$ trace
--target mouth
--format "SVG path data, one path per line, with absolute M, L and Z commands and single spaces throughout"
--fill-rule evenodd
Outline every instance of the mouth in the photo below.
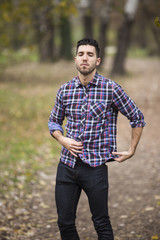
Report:
M 90 65 L 86 63 L 83 63 L 79 66 L 85 66 L 85 67 Z

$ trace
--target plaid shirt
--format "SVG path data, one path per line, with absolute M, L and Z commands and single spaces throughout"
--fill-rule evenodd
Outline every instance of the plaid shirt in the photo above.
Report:
M 67 118 L 67 123 L 65 127 L 67 133 L 66 136 L 75 140 L 83 143 L 83 153 L 78 155 L 83 161 L 93 167 L 96 167 L 114 158 L 111 151 L 116 151 L 116 126 L 118 111 L 119 111 L 129 119 L 132 128 L 139 127 L 143 127 L 145 124 L 143 115 L 139 109 L 131 99 L 118 84 L 96 73 L 94 77 L 86 87 L 82 85 L 78 77 L 78 76 L 74 78 L 66 84 L 62 85 L 57 94 L 55 105 L 51 113 L 48 125 L 51 134 L 54 130 L 59 130 L 63 133 L 62 123 L 65 117 Z M 69 166 L 74 168 L 76 161 L 76 159 L 66 148 L 62 147 L 61 156 L 61 161 Z

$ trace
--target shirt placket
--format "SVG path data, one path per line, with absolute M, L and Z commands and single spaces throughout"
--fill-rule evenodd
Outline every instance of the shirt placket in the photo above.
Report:
M 88 98 L 88 94 L 89 86 L 85 87 L 86 86 L 83 86 L 84 96 L 81 109 L 81 117 L 80 132 L 80 136 L 79 134 L 80 139 L 84 140 L 84 133 L 86 124 L 87 112 Z

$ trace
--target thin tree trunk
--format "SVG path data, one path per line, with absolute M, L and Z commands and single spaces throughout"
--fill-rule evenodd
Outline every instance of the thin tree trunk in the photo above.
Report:
M 109 23 L 110 19 L 111 7 L 111 3 L 112 5 L 113 0 L 106 0 L 102 2 L 102 6 L 100 10 L 100 25 L 99 30 L 100 28 L 99 33 L 99 42 L 101 51 L 100 53 L 101 61 L 101 65 L 102 67 L 103 63 L 105 55 L 105 50 L 107 43 L 107 36 L 106 38 Z
M 93 38 L 93 34 L 94 36 L 93 31 L 93 17 L 91 13 L 86 13 L 88 14 L 84 14 L 83 19 L 84 33 L 84 37 L 89 38 Z
M 137 9 L 139 1 L 140 0 L 127 0 L 125 7 L 125 10 L 124 19 L 121 26 L 119 30 L 118 36 L 117 47 L 117 52 L 115 56 L 113 65 L 112 72 L 113 75 L 118 74 L 122 75 L 125 74 L 125 68 L 124 66 L 128 48 L 130 43 L 131 33 L 132 27 L 134 22 L 135 16 Z
M 12 48 L 15 50 L 17 50 L 21 48 L 24 42 L 23 41 L 21 37 L 20 38 L 21 33 L 21 29 L 22 25 L 21 21 L 19 21 L 15 18 L 12 22 L 11 24 L 11 28 L 12 32 L 10 36 L 10 40 Z M 16 11 L 18 10 L 20 2 L 19 0 L 12 0 L 11 3 L 13 5 L 12 8 L 13 6 L 13 11 L 17 12 Z
M 39 44 L 40 56 L 40 61 L 43 62 L 49 62 L 53 61 L 53 41 L 54 29 L 52 21 L 52 17 L 51 17 L 48 15 L 47 14 L 48 10 L 44 15 L 44 19 L 43 23 L 44 29 L 43 34 L 41 40 Z
M 87 38 L 93 38 L 94 35 L 93 26 L 94 19 L 93 8 L 94 1 L 92 0 L 81 0 L 80 3 L 80 8 L 82 16 L 83 25 L 84 29 L 84 37 Z
M 100 49 L 101 65 L 102 66 L 104 61 L 105 55 L 105 51 L 107 43 L 106 32 L 107 34 L 108 26 L 108 22 L 101 22 L 100 25 L 100 37 L 99 41 Z
M 121 27 L 118 34 L 118 39 L 117 52 L 115 56 L 112 72 L 113 75 L 118 74 L 122 75 L 125 74 L 125 70 L 124 65 L 126 56 L 130 41 L 131 30 L 133 23 L 133 21 L 129 19 L 125 16 Z
M 52 9 L 52 5 L 51 4 L 44 7 L 43 10 L 35 9 L 32 10 L 33 20 L 33 24 L 35 32 L 35 36 L 36 42 L 38 46 L 39 52 L 39 57 L 41 62 L 50 62 L 54 60 L 54 36 L 54 27 L 52 17 L 52 12 L 51 14 Z
M 157 45 L 157 53 L 156 51 L 157 55 L 159 55 L 160 57 L 160 28 L 152 24 L 151 25 L 151 29 L 154 36 L 155 41 Z
M 160 55 L 160 28 L 155 25 L 154 20 L 157 15 L 158 17 L 159 6 L 160 8 L 160 4 L 159 2 L 155 3 L 157 4 L 155 8 L 156 9 L 151 9 L 150 6 L 150 1 L 147 1 L 143 0 L 142 3 L 143 4 L 143 8 L 146 19 L 148 19 L 150 24 L 149 23 L 149 27 L 150 27 L 154 37 L 155 41 L 157 45 L 157 49 L 156 54 L 159 55 Z
M 60 57 L 68 60 L 72 59 L 72 50 L 71 33 L 71 27 L 69 17 L 63 17 L 62 15 L 60 22 L 60 30 L 61 42 L 60 53 Z

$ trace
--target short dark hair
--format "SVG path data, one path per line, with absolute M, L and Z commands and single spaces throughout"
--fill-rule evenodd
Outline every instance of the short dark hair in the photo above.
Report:
M 77 54 L 79 46 L 84 45 L 90 45 L 95 47 L 96 51 L 96 54 L 98 58 L 100 55 L 100 49 L 97 41 L 93 39 L 89 38 L 85 38 L 83 39 L 82 39 L 77 42 L 76 53 Z

